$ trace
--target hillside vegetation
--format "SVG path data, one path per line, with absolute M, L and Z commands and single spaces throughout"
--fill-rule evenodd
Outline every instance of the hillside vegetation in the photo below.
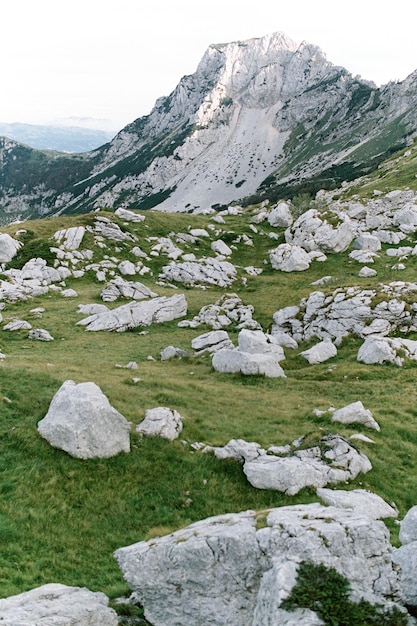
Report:
M 145 538 L 163 535 L 197 520 L 222 513 L 317 501 L 315 492 L 306 488 L 293 498 L 275 491 L 253 489 L 244 477 L 238 462 L 222 461 L 192 449 L 194 441 L 223 446 L 234 437 L 258 442 L 263 446 L 286 444 L 303 435 L 319 436 L 336 431 L 347 437 L 362 430 L 355 426 L 331 424 L 328 416 L 316 417 L 313 408 L 340 407 L 360 399 L 381 426 L 381 431 L 370 435 L 375 443 L 355 443 L 369 458 L 374 469 L 343 488 L 366 488 L 398 506 L 400 518 L 416 503 L 415 489 L 417 429 L 417 411 L 415 399 L 416 361 L 406 361 L 403 366 L 358 364 L 356 357 L 361 339 L 346 337 L 333 360 L 312 366 L 298 354 L 315 342 L 300 345 L 297 350 L 286 349 L 286 360 L 281 363 L 287 377 L 274 379 L 213 372 L 210 355 L 160 361 L 160 351 L 170 344 L 192 353 L 191 340 L 209 328 L 179 328 L 176 321 L 121 333 L 89 332 L 76 324 L 82 317 L 77 311 L 78 304 L 99 303 L 102 285 L 91 270 L 81 278 L 69 278 L 64 286 L 77 290 L 76 298 L 64 298 L 59 291 L 24 301 L 4 305 L 3 325 L 15 317 L 47 329 L 55 339 L 51 342 L 29 341 L 27 331 L 1 332 L 0 350 L 6 357 L 0 361 L 1 498 L 0 523 L 0 593 L 3 598 L 51 581 L 101 590 L 112 598 L 128 592 L 112 551 Z M 253 316 L 267 332 L 271 327 L 273 313 L 284 306 L 295 305 L 317 288 L 311 284 L 325 275 L 333 276 L 322 291 L 355 285 L 366 288 L 395 280 L 415 281 L 417 258 L 411 257 L 402 273 L 392 269 L 393 261 L 381 251 L 373 267 L 379 272 L 375 278 L 358 278 L 359 264 L 351 259 L 348 252 L 330 255 L 324 263 L 313 263 L 307 271 L 288 273 L 272 270 L 267 253 L 284 240 L 284 229 L 273 229 L 266 221 L 251 228 L 250 220 L 259 210 L 259 206 L 249 206 L 236 215 L 225 215 L 219 236 L 230 245 L 242 234 L 252 238 L 253 245 L 236 245 L 230 261 L 238 268 L 238 278 L 229 289 L 176 286 L 188 301 L 187 320 L 198 314 L 202 306 L 213 303 L 226 293 L 236 292 L 245 304 L 254 305 Z M 131 452 L 108 459 L 78 460 L 50 446 L 37 432 L 36 423 L 45 416 L 54 393 L 68 378 L 77 382 L 93 381 L 102 389 L 112 405 L 132 423 Z M 155 242 L 148 237 L 162 237 L 196 228 L 210 228 L 211 216 L 146 212 L 144 222 L 126 224 L 109 212 L 99 212 L 138 237 L 138 244 L 147 255 L 152 274 L 137 278 L 160 295 L 173 295 L 172 287 L 157 284 L 158 275 L 168 258 L 149 254 Z M 92 225 L 97 213 L 79 216 L 51 218 L 9 226 L 2 231 L 26 241 L 24 247 L 7 267 L 21 265 L 29 258 L 44 255 L 54 243 L 54 232 L 71 226 Z M 416 188 L 415 146 L 381 166 L 372 177 L 335 192 L 335 196 L 367 197 L 373 189 Z M 143 438 L 133 431 L 147 409 L 162 405 L 175 409 L 185 418 L 181 439 L 171 442 L 157 438 Z M 94 248 L 94 258 L 131 258 L 130 244 L 106 241 L 106 248 Z M 210 240 L 201 239 L 197 245 L 181 244 L 183 251 L 211 257 Z M 243 270 L 247 265 L 263 269 L 259 276 L 250 276 Z M 41 320 L 34 320 L 31 311 L 39 306 L 45 309 Z M 138 365 L 137 371 L 121 367 L 134 360 Z M 83 248 L 92 246 L 92 235 L 87 233 Z M 416 245 L 416 234 L 410 234 L 406 245 Z M 237 328 L 227 328 L 236 345 Z M 396 543 L 396 523 L 388 522 Z M 304 198 L 305 209 L 318 203 Z M 278 235 L 278 241 L 268 236 L 272 231 Z M 15 235 L 23 226 L 27 233 Z

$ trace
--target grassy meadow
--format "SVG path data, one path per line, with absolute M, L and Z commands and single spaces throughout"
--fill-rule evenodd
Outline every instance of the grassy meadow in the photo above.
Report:
M 78 292 L 77 298 L 65 298 L 56 293 L 4 306 L 3 324 L 14 318 L 24 319 L 51 332 L 54 342 L 29 341 L 26 331 L 0 332 L 0 349 L 7 357 L 0 362 L 0 597 L 6 597 L 52 581 L 102 591 L 112 598 L 129 592 L 112 553 L 119 547 L 170 532 L 199 519 L 222 513 L 317 501 L 316 492 L 306 489 L 294 497 L 250 487 L 238 463 L 216 460 L 212 455 L 194 451 L 190 444 L 197 441 L 222 446 L 234 437 L 258 442 L 264 446 L 285 444 L 312 431 L 321 435 L 336 431 L 347 437 L 358 431 L 371 437 L 375 443 L 356 443 L 372 462 L 373 470 L 341 488 L 368 488 L 399 507 L 400 519 L 416 501 L 415 478 L 417 471 L 417 422 L 416 363 L 408 362 L 401 368 L 391 365 L 363 365 L 355 359 L 362 340 L 346 338 L 333 360 L 311 367 L 298 353 L 309 345 L 286 351 L 286 360 L 281 363 L 288 378 L 271 379 L 214 373 L 209 355 L 160 362 L 160 351 L 170 344 L 191 352 L 191 340 L 209 328 L 178 328 L 177 321 L 123 333 L 89 332 L 76 324 L 83 316 L 76 312 L 78 304 L 99 302 L 102 286 L 89 271 L 83 278 L 65 281 Z M 263 273 L 242 283 L 243 269 L 239 269 L 239 278 L 230 289 L 177 287 L 188 299 L 188 320 L 226 293 L 236 292 L 245 304 L 254 305 L 254 316 L 268 332 L 274 312 L 283 306 L 294 305 L 316 288 L 329 292 L 339 286 L 358 285 L 370 288 L 393 280 L 416 281 L 417 259 L 411 257 L 404 272 L 392 271 L 393 260 L 381 253 L 374 266 L 378 273 L 376 278 L 358 278 L 360 265 L 348 258 L 348 253 L 330 256 L 325 263 L 314 262 L 308 271 L 289 274 L 274 271 L 264 260 L 279 242 L 267 236 L 273 230 L 266 222 L 250 230 L 251 208 L 240 216 L 226 216 L 219 236 L 229 243 L 243 233 L 253 238 L 253 247 L 238 243 L 231 259 L 234 265 L 263 267 Z M 78 460 L 50 446 L 37 432 L 36 423 L 45 416 L 54 393 L 65 380 L 96 382 L 109 399 L 110 403 L 132 423 L 131 452 L 103 460 Z M 208 216 L 172 215 L 146 211 L 146 222 L 122 226 L 138 236 L 138 243 L 148 254 L 153 244 L 146 239 L 209 225 Z M 147 409 L 162 405 L 178 410 L 184 418 L 184 428 L 179 440 L 170 442 L 156 438 L 142 438 L 133 431 Z M 351 426 L 331 425 L 329 417 L 314 417 L 313 408 L 339 407 L 360 399 L 381 425 L 381 433 Z M 36 252 L 60 228 L 93 223 L 94 215 L 39 220 L 2 229 L 12 235 L 22 226 L 31 231 L 27 245 Z M 161 267 L 169 261 L 162 255 L 145 262 L 154 273 L 138 279 L 161 295 L 173 295 L 173 288 L 155 284 Z M 131 258 L 128 245 L 108 242 L 106 250 L 95 250 L 95 262 L 102 256 Z M 199 247 L 179 244 L 183 251 L 209 255 L 209 241 L 201 240 Z M 315 288 L 310 284 L 325 275 L 333 276 L 327 287 Z M 42 319 L 32 319 L 31 309 L 45 307 Z M 391 521 L 392 541 L 397 542 L 397 525 Z M 138 370 L 119 367 L 136 360 Z M 87 234 L 83 247 L 92 246 L 92 236 Z M 231 339 L 237 340 L 237 329 L 230 329 Z M 108 305 L 119 306 L 123 300 Z

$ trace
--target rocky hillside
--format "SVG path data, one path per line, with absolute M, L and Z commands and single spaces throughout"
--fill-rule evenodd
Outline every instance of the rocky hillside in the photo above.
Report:
M 121 208 L 73 216 L 62 215 L 5 227 L 0 234 L 0 419 L 1 445 L 0 583 L 0 618 L 9 626 L 54 623 L 89 625 L 145 624 L 198 624 L 260 626 L 267 624 L 415 625 L 417 574 L 413 558 L 417 536 L 415 486 L 416 471 L 415 374 L 417 355 L 417 235 L 416 144 L 383 162 L 375 172 L 332 191 L 321 190 L 313 199 L 258 203 L 199 214 L 134 211 Z
M 261 199 L 277 199 L 336 185 L 373 169 L 389 154 L 410 141 L 416 132 L 417 74 L 413 74 L 401 83 L 391 83 L 379 89 L 373 84 L 350 75 L 348 71 L 329 62 L 317 46 L 306 43 L 298 45 L 280 32 L 258 39 L 210 46 L 193 75 L 184 77 L 170 96 L 158 99 L 151 113 L 127 126 L 107 145 L 88 155 L 68 157 L 29 150 L 12 142 L 1 140 L 1 180 L 0 220 L 4 223 L 29 216 L 87 212 L 100 207 L 145 209 L 156 206 L 165 211 L 196 212 L 238 201 L 243 204 Z

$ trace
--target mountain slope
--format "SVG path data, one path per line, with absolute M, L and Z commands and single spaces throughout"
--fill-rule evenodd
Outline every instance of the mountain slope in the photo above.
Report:
M 91 153 L 59 162 L 64 164 L 62 178 L 52 185 L 46 181 L 44 167 L 38 171 L 39 184 L 34 190 L 27 184 L 23 190 L 15 181 L 10 163 L 14 158 L 14 148 L 3 157 L 2 175 L 7 174 L 1 185 L 3 195 L 0 210 L 14 212 L 20 207 L 21 216 L 36 209 L 40 202 L 46 212 L 79 213 L 102 207 L 136 207 L 144 209 L 154 207 L 168 211 L 199 211 L 247 198 L 256 199 L 284 197 L 308 188 L 332 187 L 338 182 L 371 170 L 388 154 L 407 143 L 417 130 L 417 72 L 401 83 L 391 83 L 380 89 L 373 84 L 351 76 L 344 68 L 332 65 L 318 47 L 304 42 L 299 46 L 280 32 L 257 39 L 210 46 L 193 75 L 184 77 L 170 96 L 158 99 L 151 113 L 127 126 L 108 144 Z

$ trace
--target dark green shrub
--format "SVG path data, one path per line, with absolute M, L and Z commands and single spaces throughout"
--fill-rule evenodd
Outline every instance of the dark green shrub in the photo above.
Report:
M 55 253 L 51 252 L 50 248 L 52 244 L 48 240 L 40 239 L 31 239 L 23 245 L 12 260 L 8 264 L 8 268 L 21 269 L 31 258 L 41 258 L 45 260 L 48 265 L 52 265 L 56 257 Z
M 357 603 L 351 601 L 349 597 L 350 589 L 350 582 L 333 568 L 320 564 L 304 561 L 299 566 L 296 584 L 293 588 L 289 597 L 282 602 L 281 607 L 290 611 L 299 608 L 307 608 L 316 612 L 327 626 L 407 626 L 407 615 L 402 613 L 396 607 L 387 611 L 382 607 L 363 600 Z

